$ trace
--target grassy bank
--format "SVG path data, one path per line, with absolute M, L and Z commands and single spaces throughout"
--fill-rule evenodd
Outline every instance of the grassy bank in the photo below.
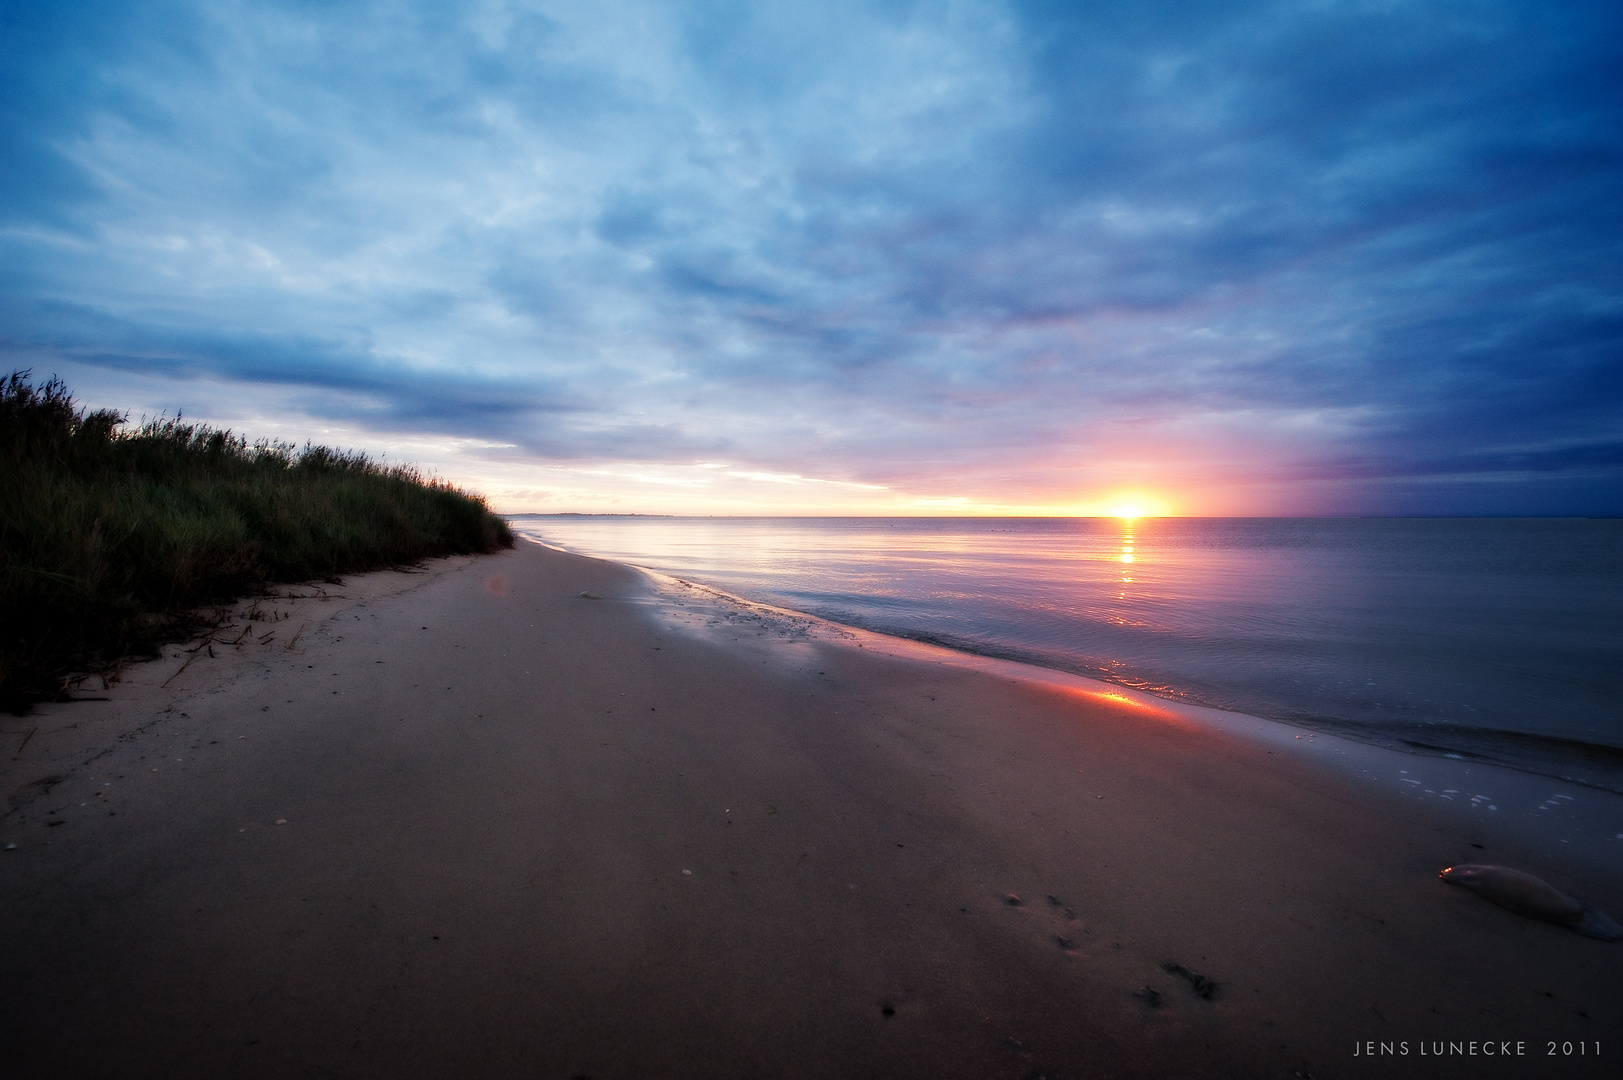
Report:
M 59 380 L 34 386 L 24 373 L 0 381 L 0 704 L 14 708 L 31 698 L 58 693 L 66 675 L 147 651 L 196 622 L 187 612 L 208 602 L 243 595 L 275 582 L 293 582 L 418 561 L 431 556 L 485 552 L 512 545 L 511 532 L 480 498 L 401 466 L 387 467 L 363 455 L 264 441 L 252 445 L 228 432 L 166 419 L 130 429 L 118 413 L 80 411 Z

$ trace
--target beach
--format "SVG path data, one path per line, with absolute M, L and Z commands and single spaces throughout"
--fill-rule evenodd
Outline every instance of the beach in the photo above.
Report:
M 513 551 L 307 590 L 197 651 L 130 668 L 122 681 L 6 721 L 8 813 L 0 824 L 0 1015 L 11 1076 L 712 1077 L 1605 1076 L 1617 1070 L 1622 946 L 1516 916 L 1436 878 L 1454 862 L 1513 864 L 1623 915 L 1623 874 L 1362 786 L 1311 759 L 1196 723 L 1177 711 L 869 646 L 873 640 L 788 615 L 682 618 L 685 601 L 632 568 L 523 542 Z

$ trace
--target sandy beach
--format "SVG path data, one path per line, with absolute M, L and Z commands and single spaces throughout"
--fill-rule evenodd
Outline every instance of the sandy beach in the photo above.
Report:
M 8 1077 L 1118 1077 L 1613 1076 L 1623 1053 L 1623 947 L 1518 917 L 1436 877 L 1456 861 L 1520 865 L 1623 916 L 1623 868 L 1586 866 L 1371 791 L 1311 761 L 1135 703 L 878 650 L 807 620 L 768 619 L 671 597 L 631 568 L 523 543 L 511 552 L 298 591 L 248 607 L 207 646 L 130 668 L 119 682 L 5 721 L 7 814 L 0 823 L 0 1010 Z

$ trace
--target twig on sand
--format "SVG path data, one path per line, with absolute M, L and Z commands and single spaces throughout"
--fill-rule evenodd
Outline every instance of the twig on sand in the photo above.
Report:
M 190 651 L 191 655 L 180 668 L 161 684 L 161 688 L 166 687 L 189 667 L 213 640 L 215 631 L 211 630 L 208 636 L 196 647 Z

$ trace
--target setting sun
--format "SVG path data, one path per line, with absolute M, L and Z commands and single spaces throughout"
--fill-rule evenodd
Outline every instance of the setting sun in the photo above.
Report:
M 1093 516 L 1120 518 L 1127 523 L 1141 518 L 1165 516 L 1171 512 L 1171 507 L 1165 499 L 1139 491 L 1119 491 L 1104 496 L 1091 503 L 1090 509 Z

